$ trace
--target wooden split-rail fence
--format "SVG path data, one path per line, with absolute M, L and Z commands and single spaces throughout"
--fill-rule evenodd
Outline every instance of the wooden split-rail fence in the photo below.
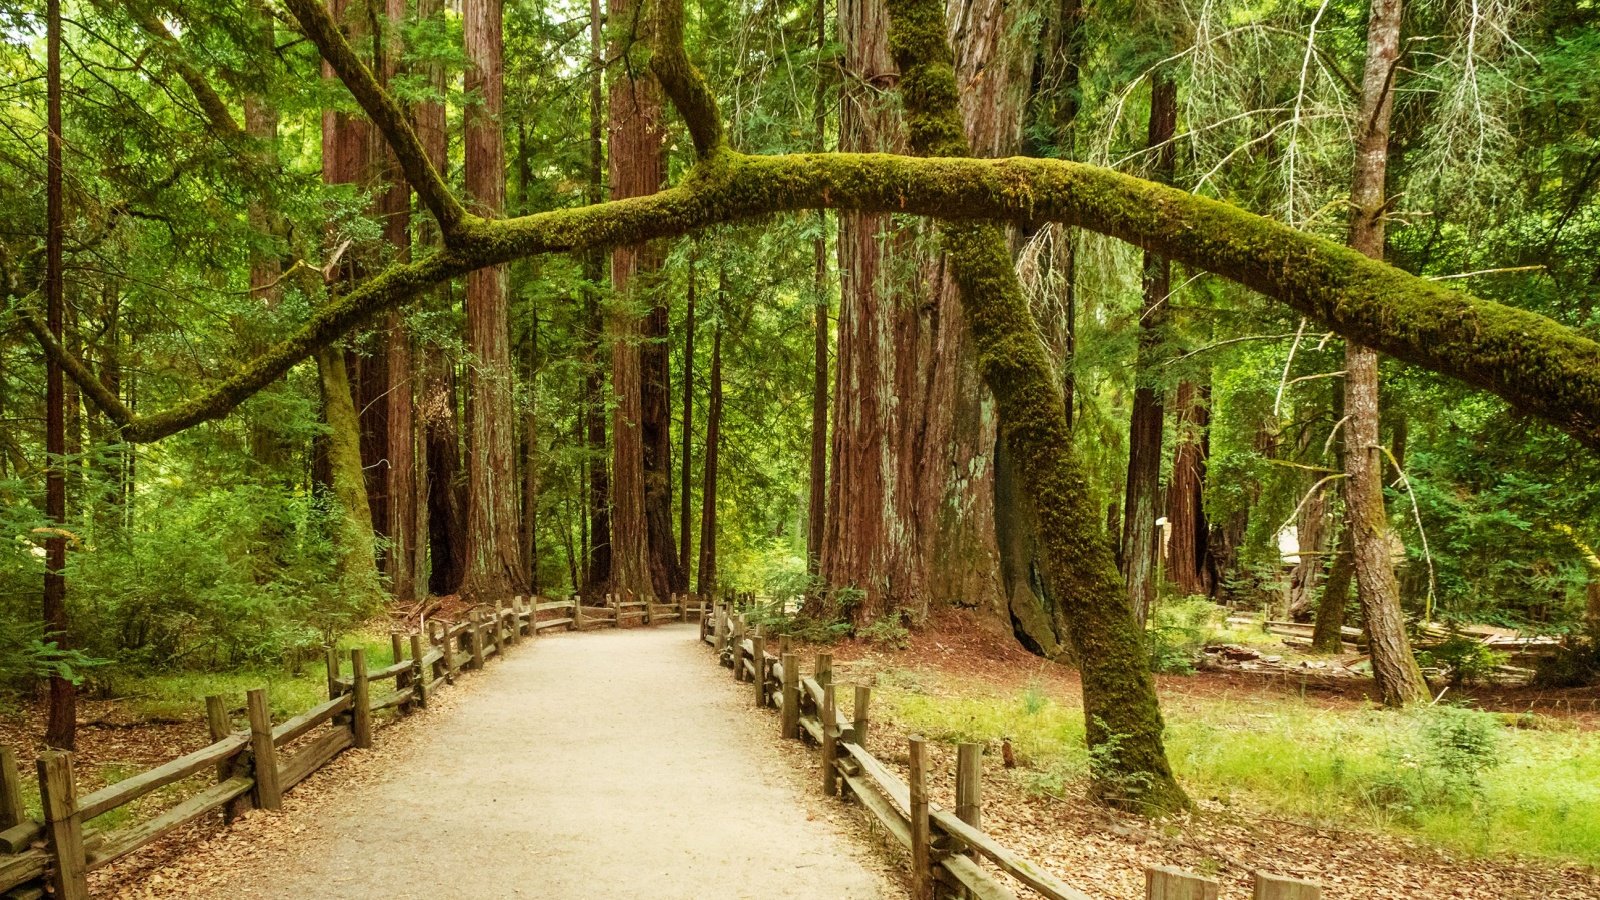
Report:
M 700 639 L 712 646 L 721 664 L 731 668 L 736 681 L 749 683 L 756 706 L 778 708 L 781 736 L 806 740 L 820 749 L 822 789 L 826 795 L 853 799 L 910 853 L 913 894 L 918 900 L 945 897 L 975 900 L 1014 900 L 1018 894 L 978 862 L 984 860 L 1036 894 L 1054 900 L 1090 900 L 1084 895 L 1008 848 L 981 829 L 982 744 L 964 743 L 957 746 L 955 809 L 947 810 L 929 800 L 926 742 L 918 735 L 908 738 L 909 776 L 903 780 L 867 750 L 871 687 L 854 684 L 852 714 L 846 717 L 836 695 L 847 686 L 834 683 L 831 653 L 817 652 L 809 675 L 805 673 L 788 635 L 769 636 L 750 621 L 767 617 L 723 602 L 702 614 Z M 1217 900 L 1219 881 L 1168 867 L 1147 867 L 1145 900 Z M 1255 900 L 1321 900 L 1321 886 L 1312 882 L 1257 871 L 1253 875 Z
M 212 742 L 207 747 L 79 797 L 71 752 L 44 752 L 36 759 L 41 818 L 27 816 L 15 752 L 0 746 L 0 899 L 33 900 L 44 896 L 47 884 L 58 900 L 86 900 L 88 872 L 110 863 L 197 819 L 221 809 L 227 822 L 251 808 L 278 810 L 283 794 L 348 748 L 371 748 L 376 716 L 387 709 L 403 715 L 426 708 L 434 694 L 464 670 L 476 670 L 517 644 L 549 629 L 579 630 L 704 618 L 712 605 L 706 598 L 676 594 L 665 604 L 607 596 L 605 606 L 585 605 L 579 597 L 550 601 L 515 599 L 472 609 L 464 622 L 429 621 L 423 631 L 391 634 L 393 664 L 370 671 L 363 648 L 349 650 L 348 665 L 332 647 L 326 653 L 328 700 L 284 722 L 272 723 L 267 689 L 250 690 L 246 697 L 246 728 L 236 730 L 224 697 L 206 697 L 206 719 Z M 96 827 L 94 820 L 208 770 L 215 773 L 213 782 L 148 819 L 116 827 Z

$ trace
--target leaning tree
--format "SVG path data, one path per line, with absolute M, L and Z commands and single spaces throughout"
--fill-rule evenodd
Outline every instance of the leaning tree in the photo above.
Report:
M 1219 202 L 1102 168 L 1057 159 L 971 159 L 961 124 L 942 4 L 935 0 L 890 0 L 891 44 L 908 121 L 911 155 L 834 153 L 747 155 L 728 145 L 715 99 L 684 51 L 682 0 L 655 0 L 635 21 L 641 40 L 628 42 L 631 70 L 653 72 L 693 140 L 696 162 L 676 184 L 649 195 L 496 220 L 470 210 L 449 189 L 404 108 L 362 61 L 318 0 L 283 0 L 293 17 L 381 134 L 439 233 L 439 249 L 328 289 L 328 298 L 292 335 L 167 411 L 136 416 L 29 311 L 19 311 L 44 349 L 131 442 L 150 442 L 225 414 L 349 332 L 453 279 L 540 254 L 583 252 L 690 234 L 714 225 L 809 210 L 896 213 L 936 218 L 957 284 L 979 372 L 995 398 L 1000 428 L 1037 515 L 1044 574 L 1065 612 L 1080 665 L 1088 741 L 1098 751 L 1092 790 L 1106 802 L 1150 812 L 1180 808 L 1189 802 L 1173 778 L 1162 743 L 1162 722 L 1139 628 L 1125 600 L 1111 550 L 1101 533 L 1062 404 L 1062 389 L 1012 266 L 1001 227 L 1059 223 L 1099 232 L 1186 266 L 1224 277 L 1266 295 L 1368 347 L 1483 388 L 1600 451 L 1600 345 L 1547 317 L 1483 300 L 1403 272 L 1358 252 Z

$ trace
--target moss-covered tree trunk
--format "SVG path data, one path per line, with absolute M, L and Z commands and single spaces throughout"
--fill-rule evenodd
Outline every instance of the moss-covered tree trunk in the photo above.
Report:
M 331 517 L 336 558 L 335 571 L 341 597 L 354 608 L 370 610 L 382 601 L 383 595 L 375 559 L 375 544 L 361 456 L 359 417 L 353 402 L 350 383 L 343 353 L 337 348 L 326 348 L 316 355 L 325 421 L 329 429 L 326 447 L 329 482 L 333 504 Z
M 719 318 L 714 331 L 708 390 L 708 402 L 702 485 L 702 507 L 700 529 L 697 593 L 710 598 L 717 590 L 717 501 L 721 422 L 723 406 L 722 365 L 721 347 L 723 329 Z M 725 294 L 719 290 L 719 308 L 724 308 Z
M 1172 775 L 1162 740 L 1163 725 L 1142 633 L 1125 601 L 1121 582 L 1090 502 L 1086 474 L 1076 453 L 1064 411 L 1061 386 L 1016 277 L 1002 231 L 991 223 L 951 222 L 942 227 L 943 244 L 959 290 L 980 373 L 995 397 L 1001 431 L 1016 458 L 1026 491 L 1039 516 L 1043 571 L 1074 625 L 1071 633 L 1080 664 L 1087 738 L 1094 758 L 1091 787 L 1096 796 L 1120 806 L 1154 813 L 1188 806 L 1188 800 Z M 900 90 L 909 111 L 912 149 L 929 156 L 955 156 L 967 153 L 942 10 L 935 0 L 891 0 L 891 47 L 901 72 Z
M 1371 348 L 1350 340 L 1346 354 L 1344 429 L 1347 514 L 1358 594 L 1369 637 L 1373 672 L 1383 704 L 1396 707 L 1427 698 L 1428 691 L 1408 641 L 1391 554 L 1388 523 L 1383 494 L 1384 455 L 1380 440 L 1378 353 Z M 1371 3 L 1356 159 L 1351 191 L 1350 247 L 1372 258 L 1384 258 L 1386 204 L 1384 187 L 1389 151 L 1389 126 L 1400 54 L 1402 0 L 1375 0 Z
M 1312 651 L 1321 654 L 1335 654 L 1342 651 L 1342 630 L 1344 623 L 1344 616 L 1354 569 L 1353 554 L 1349 528 L 1344 528 L 1336 548 L 1317 609 L 1312 639 Z

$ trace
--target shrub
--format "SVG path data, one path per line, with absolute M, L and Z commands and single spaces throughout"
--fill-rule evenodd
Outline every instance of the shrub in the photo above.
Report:
M 1468 636 L 1454 632 L 1439 646 L 1417 653 L 1418 663 L 1425 667 L 1435 667 L 1443 670 L 1450 684 L 1457 687 L 1467 684 L 1477 684 L 1489 681 L 1496 668 L 1506 663 L 1509 654 L 1494 651 Z
M 1585 634 L 1570 637 L 1559 646 L 1554 654 L 1540 659 L 1535 664 L 1535 684 L 1541 687 L 1561 688 L 1586 686 L 1600 682 L 1600 625 L 1590 627 Z
M 1194 672 L 1194 662 L 1200 650 L 1210 640 L 1212 623 L 1219 609 L 1207 598 L 1196 596 L 1177 601 L 1158 604 L 1153 611 L 1148 636 L 1152 671 L 1163 673 L 1187 674 Z
M 1383 753 L 1384 768 L 1360 788 L 1362 801 L 1375 813 L 1414 825 L 1422 811 L 1468 807 L 1483 798 L 1483 774 L 1500 764 L 1500 722 L 1486 714 L 1448 705 L 1421 709 L 1412 714 L 1413 727 Z

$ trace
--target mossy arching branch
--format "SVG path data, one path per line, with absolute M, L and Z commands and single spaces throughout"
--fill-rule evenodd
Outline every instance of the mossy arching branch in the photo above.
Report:
M 725 139 L 721 117 L 713 94 L 703 76 L 688 58 L 684 41 L 684 9 L 682 0 L 657 0 L 656 42 L 649 66 L 688 127 L 698 156 L 703 159 L 721 147 Z
M 1245 285 L 1385 353 L 1493 392 L 1519 409 L 1543 418 L 1600 451 L 1600 344 L 1544 316 L 1480 299 L 1388 266 L 1344 247 L 1222 203 L 1090 165 L 1047 159 L 931 159 L 878 154 L 743 155 L 723 148 L 701 162 L 683 183 L 658 194 L 492 222 L 467 217 L 453 246 L 413 263 L 391 265 L 318 312 L 296 333 L 217 386 L 172 409 L 125 425 L 129 441 L 154 440 L 225 413 L 317 349 L 434 285 L 481 267 L 541 254 L 596 248 L 684 235 L 711 226 L 781 213 L 821 208 L 915 214 L 953 221 L 980 219 L 1038 225 L 1052 220 L 1106 234 Z
M 460 202 L 449 189 L 433 165 L 400 105 L 380 84 L 343 35 L 321 0 L 285 0 L 286 5 L 300 23 L 302 28 L 384 137 L 395 156 L 410 186 L 438 223 L 448 246 L 459 233 L 461 224 L 468 215 Z

